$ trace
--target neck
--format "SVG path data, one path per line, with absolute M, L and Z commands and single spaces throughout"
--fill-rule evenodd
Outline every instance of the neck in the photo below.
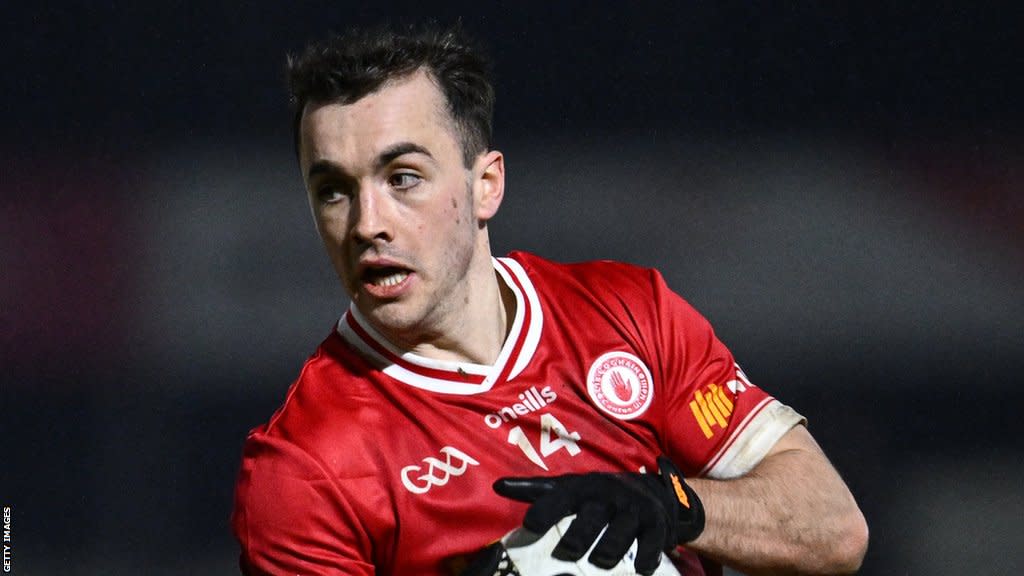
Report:
M 437 327 L 431 334 L 421 334 L 414 342 L 398 343 L 401 347 L 424 357 L 440 360 L 487 365 L 494 364 L 503 347 L 514 318 L 516 309 L 516 299 L 514 294 L 495 270 L 488 251 L 485 265 L 475 266 L 470 278 L 463 285 L 465 292 L 452 299 L 459 307 L 456 313 L 450 315 L 446 325 Z

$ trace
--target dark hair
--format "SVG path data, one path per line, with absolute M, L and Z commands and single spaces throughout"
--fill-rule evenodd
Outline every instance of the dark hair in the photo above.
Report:
M 294 111 L 293 126 L 296 153 L 299 149 L 299 129 L 304 108 L 309 103 L 352 103 L 377 90 L 389 80 L 405 77 L 421 69 L 427 72 L 445 96 L 448 111 L 455 124 L 467 167 L 471 166 L 476 156 L 490 148 L 494 97 L 494 91 L 489 78 L 490 68 L 489 62 L 464 34 L 459 25 L 443 30 L 429 24 L 402 34 L 389 29 L 355 30 L 309 45 L 302 55 L 288 57 L 287 76 Z

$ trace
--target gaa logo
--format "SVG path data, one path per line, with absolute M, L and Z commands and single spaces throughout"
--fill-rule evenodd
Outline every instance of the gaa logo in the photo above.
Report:
M 653 395 L 652 377 L 648 368 L 639 358 L 626 352 L 614 351 L 602 355 L 590 367 L 587 379 L 587 390 L 590 397 L 601 410 L 618 419 L 627 420 L 635 418 L 644 413 L 651 403 Z
M 414 494 L 423 494 L 427 492 L 434 486 L 442 486 L 448 483 L 450 477 L 463 475 L 470 465 L 479 465 L 479 462 L 463 452 L 451 446 L 446 446 L 439 451 L 445 456 L 443 461 L 434 457 L 428 457 L 421 460 L 426 466 L 426 472 L 421 465 L 410 465 L 401 469 L 401 480 L 405 488 Z

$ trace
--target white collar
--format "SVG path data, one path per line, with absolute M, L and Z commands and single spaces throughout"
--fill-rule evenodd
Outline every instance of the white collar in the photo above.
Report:
M 543 323 L 543 314 L 535 288 L 522 266 L 513 258 L 491 258 L 500 278 L 513 293 L 516 300 L 516 312 L 506 340 L 494 364 L 490 365 L 432 359 L 397 348 L 373 328 L 352 303 L 338 323 L 337 332 L 348 342 L 389 376 L 408 385 L 435 392 L 463 395 L 477 394 L 488 391 L 498 380 L 512 380 L 527 366 L 536 351 Z

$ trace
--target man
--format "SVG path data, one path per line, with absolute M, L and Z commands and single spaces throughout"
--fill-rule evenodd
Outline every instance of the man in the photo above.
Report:
M 608 525 L 589 561 L 608 567 L 636 540 L 638 571 L 650 574 L 663 548 L 683 574 L 721 573 L 720 563 L 751 573 L 846 573 L 856 571 L 866 549 L 867 527 L 854 499 L 805 428 L 802 417 L 751 383 L 702 317 L 669 289 L 657 272 L 608 261 L 563 266 L 523 252 L 492 258 L 487 227 L 504 195 L 504 155 L 489 148 L 493 99 L 484 61 L 454 31 L 409 34 L 355 34 L 313 46 L 290 63 L 297 154 L 318 232 L 352 304 L 303 370 L 269 423 L 254 430 L 246 440 L 232 523 L 242 548 L 241 567 L 248 574 L 451 574 L 474 554 L 521 524 L 542 532 L 564 515 L 578 518 L 555 552 L 563 558 L 580 558 Z

